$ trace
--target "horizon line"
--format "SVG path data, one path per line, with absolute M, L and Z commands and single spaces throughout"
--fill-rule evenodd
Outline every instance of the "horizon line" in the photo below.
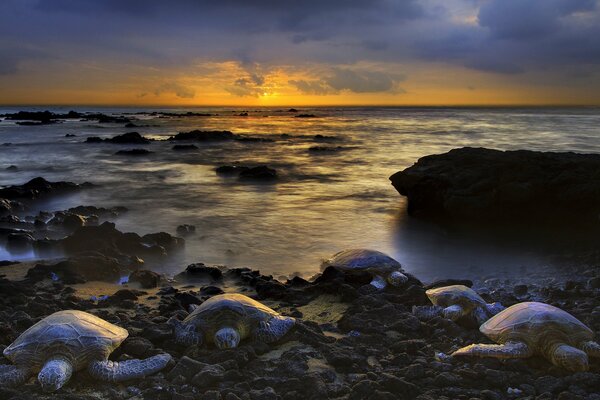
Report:
M 24 103 L 20 104 L 0 104 L 0 107 L 8 107 L 12 108 L 21 107 L 102 107 L 107 108 L 111 107 L 132 108 L 224 108 L 228 107 L 233 108 L 327 108 L 335 107 L 344 108 L 366 108 L 370 107 L 375 108 L 558 108 L 562 107 L 567 108 L 596 108 L 600 107 L 600 103 L 568 104 L 543 104 L 535 103 L 529 104 L 525 103 L 505 104 L 501 103 L 497 104 L 362 104 L 298 105 L 225 105 L 221 104 L 207 105 L 194 105 L 150 104 L 146 105 L 124 104 L 94 104 L 82 103 L 78 104 L 68 103 L 35 103 L 27 104 Z

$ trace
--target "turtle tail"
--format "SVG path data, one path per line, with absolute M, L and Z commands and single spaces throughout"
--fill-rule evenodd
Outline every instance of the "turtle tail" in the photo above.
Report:
M 24 383 L 30 378 L 32 374 L 28 370 L 20 368 L 14 365 L 0 365 L 0 387 L 14 387 L 20 385 Z
M 91 376 L 99 380 L 107 382 L 120 382 L 129 380 L 142 378 L 162 370 L 168 364 L 171 359 L 170 354 L 160 354 L 143 360 L 135 359 L 119 362 L 115 362 L 106 360 L 93 362 L 88 366 L 88 371 Z
M 280 340 L 295 324 L 295 319 L 291 317 L 275 316 L 267 321 L 261 321 L 258 329 L 253 333 L 256 340 L 266 343 L 271 343 Z

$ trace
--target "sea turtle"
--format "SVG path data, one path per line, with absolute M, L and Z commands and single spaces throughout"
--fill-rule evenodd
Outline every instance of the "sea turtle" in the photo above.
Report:
M 168 321 L 175 329 L 175 341 L 186 345 L 201 344 L 205 341 L 214 343 L 218 349 L 235 348 L 241 340 L 250 337 L 262 342 L 269 343 L 277 341 L 285 335 L 295 323 L 295 318 L 282 316 L 268 307 L 242 294 L 228 293 L 212 297 L 193 310 L 184 320 L 180 321 L 174 317 Z
M 4 356 L 12 361 L 14 365 L 0 365 L 0 386 L 14 386 L 24 383 L 34 374 L 39 372 L 38 379 L 44 391 L 51 392 L 59 389 L 68 382 L 73 372 L 87 367 L 89 374 L 96 379 L 112 382 L 118 382 L 141 377 L 157 372 L 164 368 L 172 357 L 167 354 L 160 354 L 144 360 L 129 360 L 121 362 L 108 361 L 108 356 L 128 337 L 128 331 L 91 314 L 75 310 L 64 310 L 50 315 L 29 328 L 4 350 Z
M 469 287 L 462 285 L 451 285 L 427 290 L 426 294 L 434 306 L 413 306 L 413 314 L 420 318 L 427 319 L 439 315 L 455 321 L 462 317 L 471 315 L 481 324 L 505 308 L 499 303 L 488 303 L 477 293 Z
M 536 302 L 524 302 L 513 305 L 501 312 L 486 322 L 480 327 L 480 331 L 498 344 L 475 344 L 464 347 L 454 352 L 451 356 L 472 356 L 505 358 L 526 358 L 535 354 L 542 355 L 556 365 L 571 371 L 584 371 L 588 369 L 588 356 L 595 357 L 600 357 L 600 345 L 593 341 L 593 332 L 580 321 L 565 311 L 547 304 Z
M 382 290 L 389 284 L 393 286 L 399 286 L 408 281 L 408 277 L 404 274 L 400 263 L 384 253 L 378 251 L 366 249 L 349 249 L 337 253 L 331 258 L 323 262 L 323 267 L 335 267 L 341 270 L 351 271 L 361 270 L 369 272 L 373 278 L 370 284 L 376 288 Z

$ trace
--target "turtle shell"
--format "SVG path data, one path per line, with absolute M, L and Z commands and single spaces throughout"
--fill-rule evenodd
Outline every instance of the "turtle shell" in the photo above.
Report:
M 262 321 L 266 321 L 279 314 L 275 311 L 261 303 L 244 295 L 235 293 L 227 293 L 225 294 L 217 295 L 205 301 L 184 319 L 183 324 L 192 323 L 201 329 L 207 340 L 212 340 L 215 332 L 224 327 L 230 327 L 238 330 L 242 339 L 247 338 L 258 325 Z
M 486 302 L 482 297 L 469 287 L 462 285 L 451 285 L 448 286 L 430 289 L 426 291 L 426 294 L 432 303 L 439 306 L 444 307 L 455 305 L 461 305 L 465 310 L 470 310 L 478 306 L 485 306 Z
M 121 344 L 128 336 L 127 330 L 123 329 L 89 313 L 74 310 L 58 311 L 43 319 L 25 331 L 9 346 L 4 351 L 4 355 L 16 365 L 39 370 L 50 356 L 62 355 L 71 360 L 75 370 L 83 368 L 94 360 L 106 360 L 111 352 Z
M 369 270 L 383 272 L 401 271 L 402 269 L 401 265 L 398 261 L 383 253 L 378 251 L 366 249 L 351 249 L 349 250 L 344 250 L 335 254 L 331 259 L 327 260 L 323 263 L 324 267 L 332 266 L 337 268 L 349 270 Z
M 546 343 L 559 342 L 571 345 L 576 345 L 582 341 L 593 340 L 593 333 L 586 325 L 570 314 L 556 307 L 544 303 L 534 302 L 522 302 L 514 305 L 502 311 L 481 325 L 480 331 L 497 343 L 504 343 L 508 341 L 522 341 L 535 348 L 542 349 Z

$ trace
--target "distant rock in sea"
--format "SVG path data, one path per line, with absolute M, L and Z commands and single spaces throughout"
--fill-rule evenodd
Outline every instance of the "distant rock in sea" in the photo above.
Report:
M 116 152 L 115 155 L 138 156 L 147 155 L 152 153 L 154 153 L 150 151 L 145 149 L 130 149 L 128 150 L 121 150 Z
M 390 180 L 399 193 L 408 198 L 408 213 L 415 216 L 458 221 L 478 221 L 517 222 L 535 221 L 544 224 L 548 223 L 600 225 L 600 155 L 527 151 L 501 151 L 482 148 L 467 148 L 459 148 L 443 154 L 423 157 L 414 165 L 391 176 Z
M 189 132 L 181 132 L 176 135 L 171 137 L 170 140 L 179 141 L 197 141 L 201 142 L 216 141 L 222 141 L 231 140 L 235 139 L 236 135 L 229 131 L 208 131 L 194 130 Z
M 172 147 L 172 150 L 179 151 L 186 151 L 197 150 L 199 149 L 198 146 L 191 144 L 186 144 L 180 145 L 182 144 L 177 144 Z
M 102 143 L 125 144 L 147 144 L 151 143 L 152 139 L 147 139 L 137 132 L 129 132 L 124 134 L 115 136 L 115 137 L 104 139 L 96 136 L 88 137 L 85 142 L 88 143 Z

